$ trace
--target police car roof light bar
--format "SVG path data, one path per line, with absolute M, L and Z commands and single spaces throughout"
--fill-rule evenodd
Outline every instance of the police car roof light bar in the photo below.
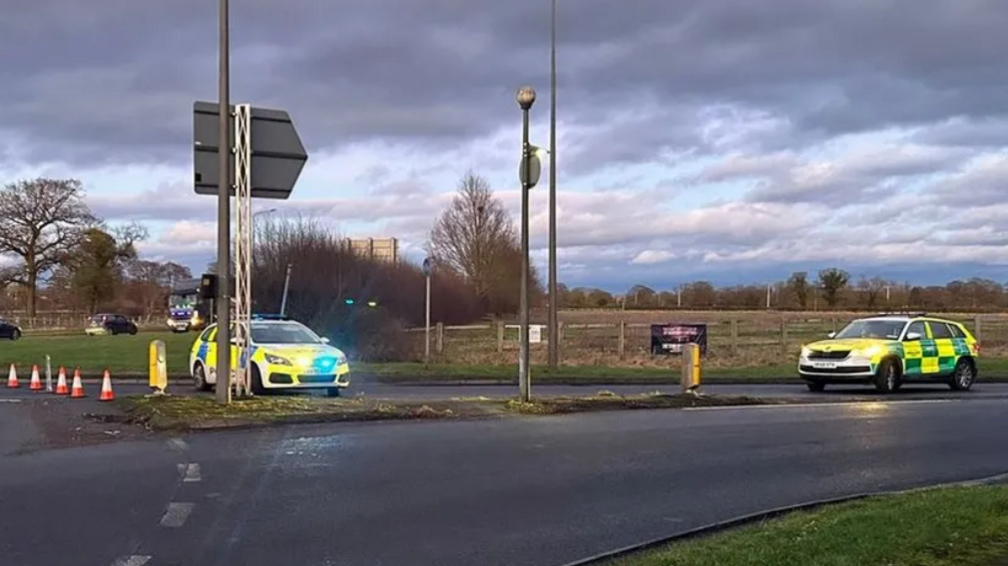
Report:
M 251 315 L 251 320 L 289 320 L 289 318 L 284 315 L 276 314 L 255 313 Z

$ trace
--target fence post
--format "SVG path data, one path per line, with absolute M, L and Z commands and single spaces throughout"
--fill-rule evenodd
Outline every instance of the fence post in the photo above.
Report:
M 782 316 L 781 318 L 780 325 L 781 351 L 781 356 L 784 357 L 787 355 L 787 346 L 788 342 L 787 325 L 786 317 Z
M 442 354 L 444 350 L 444 327 L 443 323 L 439 322 L 436 325 L 436 354 Z
M 498 354 L 503 354 L 504 347 L 505 329 L 505 324 L 503 320 L 499 320 L 497 323 L 497 348 Z
M 730 351 L 732 356 L 736 356 L 738 349 L 738 320 L 734 318 L 730 320 Z
M 974 337 L 978 342 L 982 342 L 981 337 L 981 327 L 982 329 L 981 320 L 981 315 L 975 315 L 974 320 Z
M 625 345 L 626 323 L 622 319 L 619 323 L 618 355 L 618 358 L 622 360 L 625 356 Z

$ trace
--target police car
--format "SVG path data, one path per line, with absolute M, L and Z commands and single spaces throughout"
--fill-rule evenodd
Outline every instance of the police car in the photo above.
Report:
M 251 334 L 251 384 L 253 393 L 259 394 L 269 390 L 290 389 L 323 389 L 331 396 L 340 396 L 340 390 L 349 386 L 349 367 L 346 355 L 339 349 L 328 344 L 328 339 L 319 336 L 301 323 L 279 317 L 265 317 L 256 317 L 250 322 Z M 194 342 L 190 354 L 189 367 L 195 386 L 201 390 L 211 390 L 216 383 L 217 345 L 217 324 L 207 327 Z M 232 346 L 231 360 L 232 380 L 238 359 L 237 347 Z M 235 327 L 231 324 L 232 336 Z
M 979 343 L 965 326 L 958 322 L 929 316 L 925 313 L 912 314 L 886 314 L 854 320 L 839 332 L 829 334 L 827 339 L 803 345 L 798 362 L 798 373 L 811 391 L 822 391 L 829 383 L 872 383 L 879 392 L 887 393 L 897 390 L 905 383 L 945 383 L 954 390 L 966 391 L 972 387 L 978 374 L 976 361 L 979 355 Z

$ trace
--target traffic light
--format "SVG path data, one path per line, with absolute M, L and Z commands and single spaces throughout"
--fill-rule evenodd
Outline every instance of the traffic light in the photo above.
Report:
M 217 297 L 218 285 L 218 278 L 216 274 L 207 273 L 202 275 L 200 283 L 199 294 L 200 298 L 205 299 L 213 299 Z
M 367 302 L 368 307 L 369 307 L 373 308 L 377 306 L 377 301 L 371 300 Z
M 344 300 L 344 303 L 349 306 L 350 306 L 354 305 L 355 301 L 351 298 L 348 298 Z

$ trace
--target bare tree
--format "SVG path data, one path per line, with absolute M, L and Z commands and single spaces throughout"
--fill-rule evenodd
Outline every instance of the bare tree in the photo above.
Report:
M 488 309 L 498 311 L 511 310 L 512 293 L 516 301 L 518 285 L 514 282 L 520 278 L 521 261 L 517 231 L 511 218 L 501 201 L 495 197 L 488 181 L 470 170 L 462 177 L 457 186 L 457 192 L 448 208 L 442 212 L 431 231 L 428 250 L 437 266 L 446 268 L 464 277 L 473 287 Z M 533 287 L 539 288 L 532 273 Z
M 192 274 L 189 268 L 173 262 L 158 262 L 135 259 L 126 265 L 126 273 L 134 295 L 138 302 L 143 306 L 144 314 L 149 315 L 165 307 L 165 301 L 172 287 L 192 279 Z
M 11 183 L 0 189 L 0 252 L 16 255 L 25 263 L 13 280 L 27 288 L 27 301 L 26 310 L 29 317 L 35 317 L 39 282 L 65 259 L 67 253 L 78 245 L 87 229 L 97 222 L 84 201 L 84 192 L 80 181 L 73 179 L 36 178 Z

